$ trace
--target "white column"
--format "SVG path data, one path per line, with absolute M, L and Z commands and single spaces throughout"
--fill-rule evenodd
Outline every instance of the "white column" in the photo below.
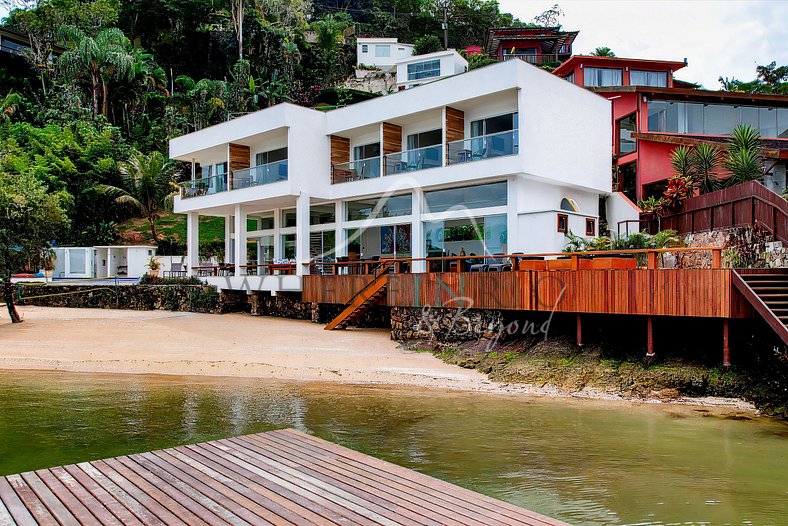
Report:
M 414 259 L 422 258 L 426 257 L 425 249 L 424 228 L 423 222 L 421 217 L 423 206 L 423 192 L 421 188 L 414 188 L 412 196 L 412 212 L 411 235 L 411 252 Z M 420 273 L 426 271 L 426 262 L 422 261 L 415 261 L 412 266 L 412 273 Z
M 107 260 L 106 273 L 106 277 L 110 277 L 111 273 L 110 274 L 111 256 L 112 256 L 111 252 L 111 248 L 107 248 Z
M 224 255 L 223 262 L 233 262 L 236 260 L 231 257 L 233 244 L 232 237 L 233 227 L 233 223 L 234 219 L 232 215 L 225 215 L 224 236 Z
M 519 221 L 517 197 L 517 192 L 519 184 L 518 176 L 513 176 L 507 183 L 507 247 L 506 252 L 511 254 L 513 252 L 522 252 L 524 244 L 520 238 L 519 227 Z
M 296 199 L 296 271 L 297 275 L 309 274 L 309 267 L 302 264 L 310 261 L 309 247 L 310 243 L 310 195 L 302 192 Z
M 342 201 L 338 201 L 335 205 L 335 256 L 340 257 L 347 256 L 348 252 L 347 241 L 347 235 L 344 224 L 345 222 L 344 205 Z
M 282 210 L 278 209 L 274 211 L 274 245 L 273 260 L 281 260 L 283 256 L 283 252 L 281 231 L 281 226 Z
M 247 237 L 247 215 L 240 204 L 237 204 L 235 208 L 234 223 L 234 248 L 235 276 L 239 276 L 246 275 L 246 269 L 241 266 L 247 264 L 247 255 L 246 251 Z
M 189 275 L 197 275 L 195 268 L 199 266 L 199 216 L 198 212 L 187 212 L 187 262 Z M 107 263 L 109 264 L 109 259 Z

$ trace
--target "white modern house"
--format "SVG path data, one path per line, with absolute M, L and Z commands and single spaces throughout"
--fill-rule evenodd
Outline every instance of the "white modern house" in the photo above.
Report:
M 425 270 L 424 257 L 561 251 L 565 244 L 565 232 L 591 236 L 597 235 L 600 197 L 611 193 L 611 106 L 610 101 L 522 61 L 508 61 L 435 81 L 326 113 L 285 103 L 171 140 L 169 157 L 192 164 L 192 180 L 184 183 L 174 211 L 187 214 L 188 269 L 193 274 L 200 272 L 198 233 L 200 214 L 226 217 L 226 255 L 221 274 L 205 278 L 221 288 L 272 291 L 300 290 L 302 274 L 321 271 L 320 263 L 397 257 L 414 258 L 412 271 Z
M 116 245 L 114 246 L 75 247 L 58 247 L 54 249 L 56 258 L 53 278 L 75 279 L 117 277 L 126 278 L 141 278 L 148 270 L 147 265 L 151 257 L 156 256 L 156 246 L 148 245 Z
M 357 66 L 375 67 L 384 70 L 393 70 L 399 60 L 407 58 L 413 55 L 414 46 L 411 44 L 399 43 L 397 38 L 357 38 Z
M 462 73 L 468 69 L 468 62 L 456 51 L 451 49 L 432 53 L 412 56 L 399 60 L 396 64 L 397 87 L 408 89 L 419 85 Z

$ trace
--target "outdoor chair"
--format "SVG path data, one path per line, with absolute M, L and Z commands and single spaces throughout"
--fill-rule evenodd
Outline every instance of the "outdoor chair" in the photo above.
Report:
M 469 271 L 472 272 L 484 272 L 488 271 L 488 264 L 486 263 L 477 263 L 471 265 Z
M 487 270 L 495 272 L 508 271 L 512 270 L 512 266 L 511 263 L 504 261 L 504 254 L 495 254 L 495 256 L 502 256 L 490 259 Z
M 164 271 L 164 277 L 186 277 L 187 272 L 182 263 L 173 263 L 170 271 Z

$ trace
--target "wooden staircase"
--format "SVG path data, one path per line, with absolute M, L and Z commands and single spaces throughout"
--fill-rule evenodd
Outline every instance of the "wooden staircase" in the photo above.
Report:
M 344 310 L 323 328 L 326 330 L 343 329 L 353 324 L 362 316 L 374 306 L 382 303 L 386 296 L 388 277 L 388 272 L 393 263 L 391 262 L 383 262 L 373 271 L 374 279 L 359 291 L 347 304 Z
M 735 271 L 733 281 L 735 286 L 781 339 L 784 344 L 788 345 L 788 295 L 788 273 L 752 273 L 740 274 Z

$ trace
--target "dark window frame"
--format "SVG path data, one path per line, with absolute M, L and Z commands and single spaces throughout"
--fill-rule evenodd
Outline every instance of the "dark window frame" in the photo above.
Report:
M 568 214 L 557 213 L 557 232 L 562 233 L 568 233 Z
M 634 148 L 632 151 L 623 153 L 621 151 L 621 125 L 622 121 L 631 117 L 634 117 L 634 128 L 633 132 L 636 133 L 638 132 L 637 118 L 637 111 L 632 112 L 616 120 L 616 135 L 617 139 L 615 145 L 617 156 L 626 155 L 638 152 L 638 143 L 637 139 L 634 139 Z
M 586 236 L 595 236 L 596 234 L 596 223 L 595 219 L 591 218 L 586 218 Z

